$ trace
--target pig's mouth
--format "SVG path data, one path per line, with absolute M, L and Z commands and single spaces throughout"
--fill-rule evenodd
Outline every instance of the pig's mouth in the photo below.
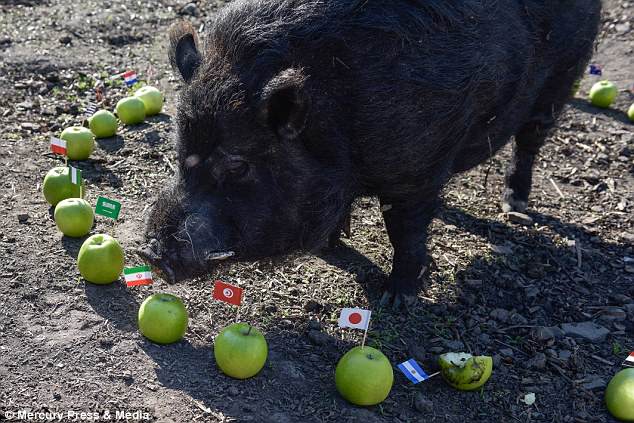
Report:
M 169 283 L 175 283 L 210 271 L 217 263 L 235 256 L 235 252 L 231 250 L 207 252 L 202 259 L 195 263 L 189 263 L 185 266 L 181 266 L 177 267 L 172 264 L 173 261 L 163 256 L 157 252 L 157 243 L 153 239 L 148 245 L 136 251 L 139 256 L 151 264 L 156 273 Z

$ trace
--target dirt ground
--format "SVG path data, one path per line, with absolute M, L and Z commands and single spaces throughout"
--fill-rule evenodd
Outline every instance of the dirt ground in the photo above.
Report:
M 621 90 L 611 110 L 595 109 L 586 100 L 587 90 L 598 77 L 587 75 L 577 96 L 570 101 L 537 166 L 527 225 L 509 222 L 500 212 L 498 202 L 508 149 L 470 173 L 456 176 L 446 190 L 444 206 L 432 226 L 429 244 L 434 263 L 429 283 L 410 313 L 396 313 L 379 308 L 380 286 L 390 269 L 391 249 L 375 199 L 360 199 L 353 212 L 352 238 L 336 251 L 226 267 L 207 278 L 170 286 L 158 279 L 153 286 L 127 289 L 122 282 L 100 287 L 83 282 L 74 263 L 82 240 L 64 238 L 57 230 L 40 189 L 45 173 L 62 162 L 48 152 L 49 137 L 69 125 L 81 123 L 84 103 L 95 98 L 91 89 L 98 78 L 107 84 L 105 107 L 111 108 L 127 92 L 120 81 L 109 81 L 107 76 L 130 69 L 166 93 L 166 112 L 138 126 L 122 129 L 117 137 L 98 141 L 91 159 L 73 164 L 83 170 L 91 205 L 100 194 L 123 202 L 123 210 L 114 232 L 126 250 L 127 266 L 143 264 L 132 252 L 140 243 L 143 215 L 156 193 L 173 172 L 172 122 L 179 83 L 167 64 L 165 28 L 184 13 L 199 28 L 223 1 L 201 0 L 192 6 L 170 1 L 115 1 L 5 0 L 0 3 L 0 264 L 0 420 L 21 411 L 65 413 L 64 420 L 86 420 L 94 415 L 67 415 L 69 411 L 120 419 L 186 422 L 194 421 L 311 422 L 611 422 L 603 403 L 604 388 L 634 344 L 634 126 L 623 113 L 634 100 L 634 8 L 631 1 L 606 0 L 602 30 L 594 61 Z M 393 392 L 381 406 L 358 409 L 339 398 L 334 386 L 334 368 L 341 354 L 361 340 L 362 332 L 338 329 L 336 321 L 340 308 L 348 306 L 369 307 L 374 311 L 368 343 L 381 349 L 394 365 L 413 356 L 430 373 L 440 352 L 464 350 L 494 356 L 494 375 L 481 391 L 468 393 L 451 390 L 439 377 L 415 386 L 396 370 Z M 211 299 L 212 280 L 218 277 L 247 289 L 242 318 L 264 331 L 271 353 L 262 374 L 247 381 L 235 381 L 219 373 L 213 360 L 213 336 L 234 319 L 235 309 Z M 137 306 L 151 293 L 164 291 L 181 295 L 190 312 L 190 327 L 183 342 L 159 347 L 145 340 L 136 329 Z M 111 224 L 98 217 L 93 233 L 111 231 Z M 519 400 L 532 391 L 537 400 L 531 407 Z M 567 323 L 595 322 L 580 332 Z

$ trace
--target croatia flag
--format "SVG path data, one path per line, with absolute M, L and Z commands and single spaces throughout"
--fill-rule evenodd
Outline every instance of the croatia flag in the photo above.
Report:
M 54 137 L 51 137 L 50 144 L 51 151 L 56 154 L 63 155 L 65 156 L 67 153 L 67 149 L 66 140 Z
M 124 274 L 126 285 L 129 287 L 144 285 L 151 285 L 153 281 L 150 266 L 146 265 L 130 268 L 124 268 Z
M 344 308 L 341 312 L 338 322 L 339 327 L 346 328 L 352 328 L 366 330 L 368 329 L 371 313 L 372 311 L 358 308 Z
M 213 298 L 233 305 L 240 306 L 241 302 L 243 289 L 217 280 L 214 284 L 213 294 Z
M 137 76 L 135 72 L 133 71 L 128 71 L 124 73 L 123 72 L 122 76 L 124 79 L 127 86 L 131 86 L 135 84 L 137 81 Z
M 624 366 L 633 367 L 634 367 L 634 351 L 629 354 L 629 355 L 625 360 L 623 363 Z
M 418 364 L 413 358 L 402 363 L 397 366 L 409 380 L 415 384 L 419 383 L 430 378 L 426 373 Z

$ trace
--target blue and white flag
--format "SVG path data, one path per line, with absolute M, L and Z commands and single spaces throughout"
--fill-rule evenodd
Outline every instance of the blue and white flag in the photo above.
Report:
M 589 69 L 589 74 L 594 75 L 601 76 L 602 74 L 602 69 L 600 65 L 590 64 Z
M 425 372 L 418 364 L 413 358 L 402 363 L 397 366 L 409 380 L 415 384 L 427 380 L 430 376 L 425 373 Z

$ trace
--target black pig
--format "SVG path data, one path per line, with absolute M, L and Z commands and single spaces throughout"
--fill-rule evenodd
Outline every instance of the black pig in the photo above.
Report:
M 508 168 L 501 209 L 523 211 L 527 205 L 535 156 L 591 56 L 601 8 L 600 0 L 252 0 L 232 2 L 210 20 L 208 33 L 201 43 L 189 23 L 177 23 L 170 31 L 170 61 L 185 83 L 176 117 L 178 168 L 173 184 L 160 195 L 148 218 L 148 246 L 140 252 L 172 282 L 210 271 L 218 259 L 253 260 L 298 249 L 313 250 L 339 234 L 356 196 L 379 196 L 387 231 L 394 249 L 393 266 L 383 299 L 397 305 L 417 294 L 425 270 L 427 228 L 437 206 L 440 191 L 453 174 L 467 170 L 486 160 L 514 137 L 512 161 Z

